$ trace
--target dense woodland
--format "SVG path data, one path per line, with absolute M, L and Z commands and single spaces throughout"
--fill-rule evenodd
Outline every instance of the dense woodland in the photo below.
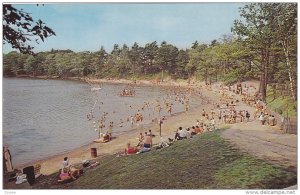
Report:
M 233 21 L 232 35 L 227 35 L 217 40 L 213 40 L 208 44 L 201 44 L 196 41 L 187 49 L 180 49 L 173 45 L 166 42 L 159 43 L 155 42 L 148 43 L 142 46 L 135 42 L 132 46 L 115 44 L 111 52 L 107 52 L 104 47 L 95 52 L 74 52 L 70 50 L 54 50 L 37 53 L 33 55 L 11 52 L 3 55 L 3 70 L 4 76 L 13 76 L 24 75 L 39 76 L 43 75 L 50 76 L 57 76 L 61 78 L 72 77 L 82 77 L 105 78 L 109 77 L 133 79 L 144 78 L 161 79 L 167 76 L 176 79 L 187 79 L 194 78 L 208 82 L 223 81 L 227 84 L 250 79 L 256 79 L 261 81 L 260 88 L 263 100 L 266 100 L 267 87 L 277 83 L 286 85 L 292 97 L 296 100 L 297 78 L 297 3 L 251 3 L 239 9 L 242 20 Z

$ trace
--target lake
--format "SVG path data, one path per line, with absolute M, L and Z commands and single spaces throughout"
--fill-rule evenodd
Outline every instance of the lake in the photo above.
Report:
M 98 128 L 97 122 L 104 112 L 108 113 L 105 122 L 107 128 L 110 121 L 114 121 L 113 135 L 117 137 L 124 133 L 132 130 L 131 124 L 127 119 L 135 114 L 139 109 L 144 117 L 144 125 L 137 127 L 141 129 L 145 125 L 151 122 L 153 118 L 160 117 L 155 106 L 158 100 L 162 106 L 161 116 L 168 115 L 164 105 L 164 99 L 171 103 L 174 98 L 170 92 L 170 88 L 155 86 L 139 86 L 134 88 L 136 95 L 135 97 L 120 97 L 119 94 L 126 86 L 125 84 L 112 84 L 104 83 L 100 85 L 101 89 L 96 91 L 90 89 L 99 85 L 92 86 L 86 83 L 77 81 L 59 80 L 25 79 L 21 78 L 3 78 L 3 144 L 9 146 L 12 156 L 12 160 L 15 165 L 27 163 L 72 150 L 90 143 L 99 136 L 95 129 L 94 122 Z M 173 113 L 183 112 L 185 108 L 184 104 L 173 102 Z M 200 104 L 197 98 L 189 98 L 190 107 L 194 107 Z M 87 114 L 92 111 L 94 118 L 91 120 L 87 120 Z M 151 105 L 143 110 L 141 109 L 146 101 Z

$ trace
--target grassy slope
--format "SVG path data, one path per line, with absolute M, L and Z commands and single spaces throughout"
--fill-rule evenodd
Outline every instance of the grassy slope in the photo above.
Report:
M 280 109 L 283 113 L 281 114 L 286 117 L 288 116 L 291 117 L 296 117 L 297 115 L 297 110 L 295 109 L 297 105 L 297 102 L 293 100 L 290 96 L 278 96 L 275 98 L 274 99 L 273 93 L 269 88 L 267 91 L 267 96 L 266 100 L 269 108 L 274 111 L 280 113 Z
M 281 167 L 273 165 L 258 159 L 251 157 L 235 148 L 226 141 L 220 137 L 220 132 L 215 132 L 211 133 L 206 133 L 200 136 L 196 136 L 189 140 L 178 141 L 168 148 L 157 150 L 142 154 L 122 157 L 109 156 L 102 160 L 100 165 L 92 169 L 87 170 L 79 179 L 71 183 L 65 184 L 55 184 L 56 179 L 55 174 L 45 177 L 35 184 L 32 188 L 74 188 L 97 189 L 219 189 L 280 188 L 295 184 L 297 179 L 296 173 L 286 170 Z
M 75 188 L 98 189 L 196 189 L 223 189 L 274 188 L 282 188 L 296 183 L 297 177 L 296 173 L 284 169 L 284 168 L 276 166 L 250 156 L 233 147 L 230 143 L 221 138 L 218 131 L 211 133 L 206 133 L 188 140 L 179 141 L 167 148 L 142 154 L 123 157 L 118 158 L 114 156 L 109 156 L 102 160 L 99 166 L 86 171 L 79 179 L 71 183 L 56 185 L 50 184 L 56 180 L 53 175 L 46 178 L 33 186 L 35 188 Z

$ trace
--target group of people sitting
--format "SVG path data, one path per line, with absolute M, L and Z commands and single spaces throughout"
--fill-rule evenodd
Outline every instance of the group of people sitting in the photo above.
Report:
M 65 157 L 63 163 L 62 161 L 62 166 L 61 171 L 59 177 L 60 179 L 58 180 L 59 182 L 70 181 L 76 180 L 83 172 L 83 168 L 81 164 L 79 169 L 75 167 L 76 166 L 70 164 L 69 161 L 68 157 Z
M 152 137 L 154 137 L 151 130 L 148 131 L 150 132 L 145 132 L 145 134 L 141 133 L 140 134 L 138 140 L 139 138 L 139 144 L 138 142 L 137 146 L 130 146 L 132 145 L 128 142 L 126 145 L 126 147 L 124 153 L 125 155 L 132 154 L 141 153 L 150 151 L 153 143 L 152 142 Z
M 206 124 L 202 122 L 200 123 L 198 119 L 197 121 L 197 125 L 190 128 L 189 127 L 185 128 L 180 127 L 176 130 L 174 139 L 177 140 L 187 139 L 191 138 L 195 135 L 201 134 L 201 133 L 205 132 L 214 131 L 216 129 L 214 123 L 210 123 Z

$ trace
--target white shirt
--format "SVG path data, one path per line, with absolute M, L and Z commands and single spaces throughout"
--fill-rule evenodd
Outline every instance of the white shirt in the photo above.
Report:
M 190 131 L 186 131 L 186 134 L 187 138 L 191 138 L 192 136 Z
M 69 166 L 69 161 L 67 160 L 68 161 L 63 161 L 62 166 L 63 164 L 63 168 L 64 168 Z
M 263 121 L 264 119 L 264 115 L 262 113 L 259 118 L 259 120 Z
M 178 131 L 180 137 L 187 137 L 186 130 L 184 129 L 180 130 L 179 129 L 179 133 Z

